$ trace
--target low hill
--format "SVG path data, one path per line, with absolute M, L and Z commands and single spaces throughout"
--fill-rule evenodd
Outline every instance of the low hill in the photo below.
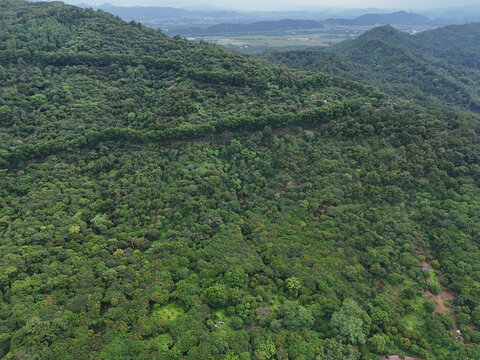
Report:
M 340 75 L 377 86 L 392 95 L 414 99 L 425 104 L 432 101 L 439 106 L 443 102 L 460 105 L 475 110 L 479 108 L 480 100 L 480 90 L 477 85 L 480 78 L 476 62 L 477 57 L 465 55 L 468 54 L 474 55 L 478 49 L 478 43 L 474 40 L 479 38 L 480 34 L 478 23 L 469 25 L 448 27 L 424 32 L 414 36 L 403 33 L 389 26 L 375 28 L 356 39 L 343 42 L 337 46 L 321 51 L 315 51 L 280 53 L 271 53 L 265 56 L 271 60 L 300 69 L 315 70 Z M 460 47 L 464 50 L 458 52 L 454 50 Z
M 384 25 L 414 25 L 427 24 L 431 22 L 431 19 L 423 15 L 402 11 L 392 13 L 384 14 L 365 14 L 355 18 L 351 19 L 346 19 L 342 18 L 336 19 L 328 19 L 324 22 L 328 24 L 347 25 L 367 26 Z
M 283 19 L 285 20 L 273 21 L 264 21 L 247 24 L 243 24 L 239 23 L 235 24 L 219 24 L 207 27 L 206 29 L 195 28 L 177 31 L 182 34 L 199 36 L 202 35 L 219 35 L 217 34 L 227 35 L 256 34 L 274 32 L 282 32 L 290 30 L 318 29 L 323 27 L 323 23 L 321 21 L 309 20 L 299 20 Z

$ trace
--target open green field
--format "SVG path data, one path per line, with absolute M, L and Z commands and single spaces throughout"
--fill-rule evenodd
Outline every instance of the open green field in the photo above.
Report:
M 166 324 L 168 324 L 175 320 L 177 317 L 184 314 L 184 309 L 181 307 L 173 303 L 169 304 L 161 307 L 155 310 L 153 314 L 154 318 Z
M 327 47 L 345 40 L 346 38 L 324 33 L 310 33 L 290 34 L 282 33 L 284 34 L 230 36 L 226 35 L 210 36 L 198 38 L 198 40 L 203 40 L 208 42 L 212 42 L 230 49 L 248 53 L 257 53 L 268 49 L 287 50 L 320 47 Z

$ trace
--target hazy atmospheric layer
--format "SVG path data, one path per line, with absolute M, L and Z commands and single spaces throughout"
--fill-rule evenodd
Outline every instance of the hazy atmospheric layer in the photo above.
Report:
M 363 8 L 374 7 L 389 9 L 427 9 L 451 6 L 457 6 L 473 4 L 473 0 L 402 0 L 404 1 L 391 0 L 298 0 L 294 2 L 287 0 L 244 0 L 240 2 L 233 0 L 128 0 L 91 0 L 87 1 L 77 0 L 65 0 L 66 3 L 78 4 L 84 2 L 93 5 L 98 5 L 107 2 L 119 6 L 162 6 L 183 7 L 212 8 L 210 7 L 226 8 L 242 10 L 292 10 L 317 9 L 324 7 Z

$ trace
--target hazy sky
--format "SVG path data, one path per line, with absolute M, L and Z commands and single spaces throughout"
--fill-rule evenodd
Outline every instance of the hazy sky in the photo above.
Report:
M 477 3 L 475 0 L 294 0 L 206 0 L 126 0 L 64 0 L 65 2 L 74 3 L 84 2 L 93 5 L 97 5 L 108 2 L 114 5 L 129 6 L 141 5 L 146 6 L 198 7 L 207 6 L 244 10 L 298 10 L 324 6 L 329 7 L 360 8 L 364 9 L 370 7 L 374 7 L 390 9 L 414 9 L 437 8 L 451 6 L 459 6 Z

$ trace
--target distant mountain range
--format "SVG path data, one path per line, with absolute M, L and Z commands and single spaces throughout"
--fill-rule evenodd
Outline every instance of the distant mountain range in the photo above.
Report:
M 247 24 L 236 23 L 234 24 L 217 24 L 203 29 L 201 28 L 197 28 L 181 29 L 177 30 L 178 33 L 184 35 L 193 35 L 197 36 L 202 35 L 212 35 L 225 34 L 234 35 L 254 33 L 273 32 L 278 32 L 292 30 L 308 29 L 323 28 L 324 25 L 322 21 L 310 20 L 305 20 L 283 19 L 284 20 L 272 21 L 264 21 Z
M 100 9 L 118 16 L 127 21 L 134 20 L 148 26 L 161 29 L 168 34 L 196 35 L 209 34 L 247 34 L 257 31 L 283 31 L 301 29 L 312 29 L 324 26 L 369 26 L 390 24 L 395 25 L 418 25 L 441 26 L 452 24 L 462 24 L 476 21 L 480 21 L 480 5 L 462 6 L 428 10 L 416 13 L 402 11 L 389 13 L 386 9 L 371 8 L 365 9 L 346 9 L 342 10 L 316 7 L 309 11 L 305 10 L 295 11 L 264 11 L 248 12 L 208 9 L 197 7 L 189 9 L 170 7 L 159 7 L 137 6 L 131 7 L 117 6 L 107 3 L 99 5 L 92 5 L 73 0 L 64 1 L 86 8 Z
M 324 22 L 329 24 L 348 25 L 366 25 L 364 26 L 373 25 L 385 25 L 389 24 L 394 25 L 415 25 L 426 24 L 430 23 L 432 19 L 422 15 L 414 13 L 403 11 L 393 12 L 395 13 L 383 14 L 367 14 L 351 19 L 346 19 L 342 18 L 338 19 L 328 19 Z
M 148 26 L 164 29 L 163 30 L 194 25 L 201 25 L 206 26 L 223 22 L 242 21 L 248 21 L 251 19 L 235 12 L 222 11 L 194 10 L 187 10 L 179 8 L 167 7 L 150 7 L 138 6 L 130 7 L 116 6 L 106 3 L 98 6 L 82 3 L 77 5 L 86 8 L 92 8 L 96 10 L 102 10 L 118 16 L 127 21 L 134 20 Z
M 341 18 L 331 19 L 327 19 L 323 21 L 286 19 L 277 21 L 265 21 L 248 24 L 234 23 L 236 24 L 218 24 L 205 28 L 199 28 L 177 29 L 176 32 L 182 35 L 199 36 L 210 35 L 240 35 L 254 33 L 279 31 L 316 29 L 328 26 L 368 26 L 385 25 L 389 24 L 394 25 L 427 25 L 433 20 L 423 15 L 402 11 L 386 14 L 367 14 L 351 19 Z
M 203 16 L 215 18 L 234 18 L 239 16 L 239 13 L 227 11 L 190 10 L 180 9 L 182 8 L 164 7 L 151 7 L 139 6 L 129 7 L 117 6 L 107 3 L 101 5 L 95 6 L 82 3 L 80 7 L 91 7 L 95 9 L 100 9 L 106 11 L 123 18 L 128 18 L 132 19 L 139 18 L 190 18 L 199 16 Z
M 464 24 L 472 22 L 476 22 L 480 21 L 480 7 L 479 3 L 474 5 L 453 7 L 446 8 L 442 8 L 430 10 L 423 12 L 423 14 L 430 17 L 434 19 L 434 23 L 441 25 L 454 24 Z
M 81 3 L 77 5 L 86 8 L 100 9 L 118 16 L 127 21 L 135 20 L 148 26 L 157 27 L 167 32 L 176 29 L 181 28 L 185 29 L 193 26 L 203 28 L 222 23 L 237 23 L 248 24 L 256 22 L 271 21 L 276 21 L 284 19 L 294 19 L 298 20 L 311 19 L 318 20 L 327 18 L 333 14 L 329 12 L 290 11 L 274 12 L 240 12 L 216 10 L 191 10 L 169 7 L 147 7 L 141 6 L 129 7 L 115 6 L 107 3 L 99 5 L 92 5 Z

